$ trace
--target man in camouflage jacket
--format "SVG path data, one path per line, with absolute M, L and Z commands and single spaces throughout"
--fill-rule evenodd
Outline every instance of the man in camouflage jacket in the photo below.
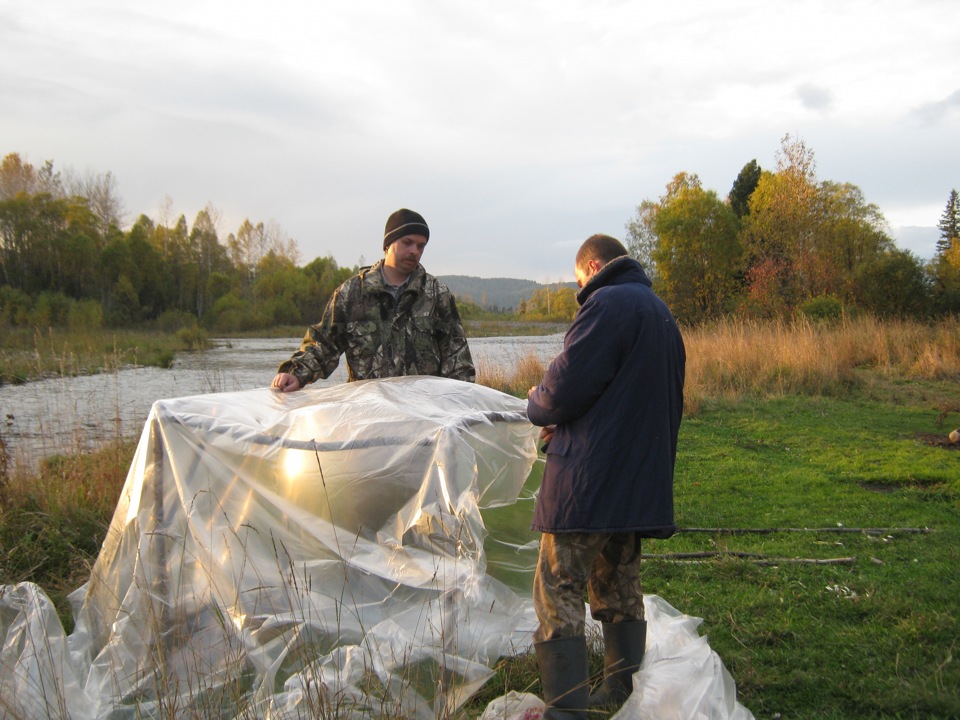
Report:
M 384 239 L 384 258 L 343 283 L 333 294 L 319 323 L 308 328 L 299 351 L 280 365 L 271 387 L 286 392 L 297 390 L 318 379 L 328 377 L 337 367 L 342 353 L 346 356 L 349 381 L 410 375 L 435 375 L 473 382 L 475 378 L 474 366 L 453 296 L 447 287 L 425 271 L 419 262 L 429 237 L 429 230 L 421 215 L 402 208 L 388 217 Z

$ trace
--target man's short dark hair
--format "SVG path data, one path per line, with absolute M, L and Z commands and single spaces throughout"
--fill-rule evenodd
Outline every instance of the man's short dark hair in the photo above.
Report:
M 610 236 L 603 234 L 595 234 L 587 239 L 581 246 L 577 254 L 575 262 L 577 267 L 582 267 L 592 260 L 605 264 L 618 257 L 629 255 L 628 251 L 620 241 Z

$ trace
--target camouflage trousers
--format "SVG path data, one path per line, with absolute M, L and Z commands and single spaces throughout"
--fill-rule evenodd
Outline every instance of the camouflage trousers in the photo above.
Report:
M 534 642 L 585 634 L 585 593 L 589 601 L 592 616 L 595 620 L 608 623 L 644 619 L 642 591 L 639 575 L 641 555 L 641 537 L 633 532 L 617 533 L 542 533 L 533 590 L 534 606 L 540 625 L 534 636 Z

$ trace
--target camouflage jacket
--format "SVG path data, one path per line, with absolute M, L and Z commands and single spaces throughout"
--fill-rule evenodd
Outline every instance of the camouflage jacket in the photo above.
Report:
M 302 387 L 318 379 L 327 377 L 337 368 L 341 354 L 346 354 L 349 381 L 410 375 L 434 375 L 474 382 L 475 370 L 454 299 L 448 288 L 418 265 L 396 302 L 384 281 L 380 269 L 381 261 L 344 282 L 333 294 L 319 323 L 308 328 L 299 351 L 279 366 L 278 371 L 292 374 L 298 378 Z

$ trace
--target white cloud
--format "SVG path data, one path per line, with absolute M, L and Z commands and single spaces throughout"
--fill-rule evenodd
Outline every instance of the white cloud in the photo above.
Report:
M 797 94 L 804 107 L 816 111 L 825 111 L 830 110 L 834 102 L 833 95 L 830 90 L 808 83 L 804 83 L 797 87 Z
M 953 37 L 958 13 L 949 2 L 831 1 L 764 3 L 754 0 L 651 5 L 634 1 L 478 3 L 471 0 L 326 3 L 280 0 L 270 3 L 176 0 L 162 5 L 138 6 L 111 0 L 88 3 L 45 2 L 0 5 L 0 92 L 4 98 L 0 137 L 27 160 L 114 173 L 130 215 L 155 215 L 166 194 L 189 220 L 210 201 L 223 211 L 223 232 L 235 230 L 243 218 L 275 220 L 300 243 L 305 259 L 329 253 L 344 265 L 378 257 L 383 221 L 398 206 L 414 207 L 425 215 L 435 232 L 424 262 L 433 273 L 571 279 L 572 253 L 579 241 L 597 230 L 620 236 L 639 202 L 658 196 L 678 171 L 699 173 L 704 185 L 724 196 L 743 165 L 753 158 L 769 169 L 785 133 L 801 138 L 815 151 L 821 178 L 858 184 L 895 226 L 934 226 L 951 189 L 960 186 L 956 66 L 960 68 L 960 48 Z

